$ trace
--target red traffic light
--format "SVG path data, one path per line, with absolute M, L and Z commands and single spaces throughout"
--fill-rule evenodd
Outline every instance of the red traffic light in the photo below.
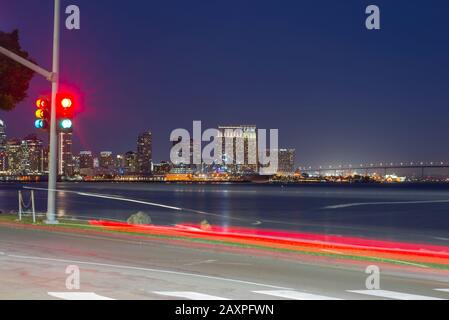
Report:
M 70 95 L 64 94 L 59 94 L 57 98 L 57 114 L 58 118 L 63 119 L 71 119 L 73 116 L 74 104 L 74 100 Z
M 67 109 L 71 107 L 72 107 L 72 100 L 69 98 L 63 98 L 60 103 L 61 105 L 61 107 L 65 108 L 63 109 Z

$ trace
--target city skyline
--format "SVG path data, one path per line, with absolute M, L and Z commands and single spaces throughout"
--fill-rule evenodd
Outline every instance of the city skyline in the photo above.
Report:
M 337 170 L 341 167 L 346 169 L 355 168 L 384 167 L 394 167 L 423 166 L 436 167 L 449 165 L 449 159 L 424 159 L 420 158 L 412 159 L 403 159 L 396 161 L 392 161 L 389 159 L 385 159 L 377 161 L 366 161 L 338 162 L 331 159 L 324 163 L 306 163 L 299 161 L 296 156 L 297 150 L 291 147 L 280 145 L 278 150 L 280 157 L 283 152 L 287 158 L 289 153 L 293 153 L 295 160 L 293 164 L 294 168 L 307 171 L 311 169 L 318 170 Z M 72 146 L 73 133 L 62 132 L 58 134 L 58 158 L 65 152 L 60 148 L 69 148 L 67 152 L 75 156 L 85 152 L 91 152 L 96 158 L 100 159 L 102 153 L 110 153 L 114 156 L 119 157 L 124 157 L 129 153 L 133 153 L 137 158 L 140 137 L 149 132 L 151 136 L 150 141 L 152 146 L 152 131 L 147 130 L 139 134 L 136 134 L 137 140 L 137 147 L 131 143 L 129 147 L 119 151 L 112 151 L 112 149 L 101 148 L 97 149 L 80 149 L 74 150 Z M 30 132 L 22 137 L 12 137 L 7 134 L 5 121 L 0 119 L 0 155 L 6 151 L 6 145 L 8 141 L 18 141 L 27 140 L 28 137 L 35 137 L 40 140 L 44 147 L 48 147 L 48 137 L 42 137 L 37 133 L 42 133 L 42 129 L 35 133 Z M 172 141 L 162 153 L 166 156 L 159 156 L 160 160 L 152 160 L 153 150 L 151 145 L 150 158 L 152 164 L 158 164 L 170 162 L 170 150 L 177 143 Z M 69 163 L 69 167 L 74 165 L 70 161 L 64 160 L 62 162 L 58 161 L 58 174 L 62 176 L 62 172 L 72 172 L 73 168 L 65 169 L 64 161 Z M 228 125 L 224 126 L 218 124 L 217 129 L 222 130 L 225 128 L 243 128 L 258 127 L 250 125 L 232 126 Z M 64 143 L 62 143 L 61 137 L 71 137 Z M 0 157 L 0 168 L 5 163 L 2 157 Z M 249 151 L 245 149 L 245 158 L 248 158 L 247 152 Z M 138 166 L 136 163 L 136 171 Z M 225 147 L 223 144 L 223 151 Z

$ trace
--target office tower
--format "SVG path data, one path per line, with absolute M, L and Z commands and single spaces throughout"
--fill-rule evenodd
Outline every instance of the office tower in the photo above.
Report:
M 173 163 L 173 168 L 171 168 L 173 172 L 173 170 L 180 173 L 188 173 L 190 174 L 195 173 L 199 171 L 198 168 L 202 168 L 200 164 L 195 164 L 194 161 L 195 161 L 194 156 L 194 140 L 190 138 L 188 150 L 185 155 L 182 150 L 181 148 L 178 152 L 178 158 L 182 159 L 181 161 L 177 163 Z M 179 137 L 177 141 L 173 141 L 173 147 L 177 145 L 183 141 Z
M 294 149 L 279 149 L 278 154 L 278 168 L 277 172 L 280 174 L 293 174 L 295 171 L 295 162 L 296 150 Z
M 99 165 L 100 168 L 107 170 L 111 170 L 114 166 L 114 161 L 113 157 L 112 152 L 108 151 L 102 151 L 104 152 L 100 152 Z
M 219 126 L 219 132 L 218 139 L 222 139 L 222 161 L 230 172 L 236 174 L 248 174 L 257 173 L 259 166 L 258 167 L 257 128 L 255 125 L 237 125 L 235 126 Z M 218 162 L 221 159 L 217 159 Z
M 0 172 L 6 172 L 7 170 L 7 165 L 6 148 L 7 144 L 6 135 L 6 126 L 4 122 L 0 118 Z
M 192 139 L 190 139 L 189 144 L 189 151 L 185 154 L 184 155 L 182 149 L 178 151 L 178 157 L 182 159 L 183 160 L 179 163 L 174 164 L 177 165 L 184 164 L 184 165 L 188 164 L 192 165 L 194 160 L 193 157 L 193 150 L 194 140 Z M 172 142 L 172 145 L 173 147 L 177 145 L 182 142 L 181 136 L 180 138 L 179 136 L 178 140 Z
M 48 145 L 43 147 L 43 153 L 42 160 L 43 172 L 48 174 L 49 168 L 49 147 Z
M 16 139 L 8 139 L 6 145 L 6 149 L 8 173 L 14 175 L 19 174 L 23 174 L 22 165 L 22 144 L 20 140 Z
M 58 174 L 62 176 L 69 176 L 69 177 L 74 175 L 74 168 L 72 148 L 73 142 L 72 143 L 73 134 L 70 132 L 60 132 L 58 135 Z
M 152 134 L 150 130 L 139 135 L 137 143 L 137 170 L 139 174 L 146 175 L 151 173 L 152 163 Z
M 30 134 L 22 140 L 21 145 L 22 150 L 21 153 L 21 171 L 26 174 L 41 174 L 44 172 L 43 159 L 43 144 L 42 140 L 38 138 L 35 134 Z
M 94 173 L 94 159 L 91 151 L 81 151 L 79 154 L 79 166 L 80 174 L 86 176 L 92 176 Z
M 120 175 L 124 175 L 125 173 L 125 155 L 121 154 L 119 154 L 113 159 L 114 161 L 114 172 Z
M 137 173 L 137 155 L 135 152 L 131 151 L 130 151 L 126 153 L 124 157 L 124 172 L 127 174 L 133 174 Z

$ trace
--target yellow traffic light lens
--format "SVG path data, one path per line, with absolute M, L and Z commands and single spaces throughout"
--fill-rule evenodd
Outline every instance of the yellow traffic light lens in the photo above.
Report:
M 45 113 L 44 115 L 44 110 L 40 109 L 38 109 L 35 114 L 36 116 L 36 118 L 40 119 L 44 119 Z
M 42 109 L 48 108 L 49 104 L 49 102 L 45 99 L 38 99 L 36 102 L 36 104 L 37 108 Z

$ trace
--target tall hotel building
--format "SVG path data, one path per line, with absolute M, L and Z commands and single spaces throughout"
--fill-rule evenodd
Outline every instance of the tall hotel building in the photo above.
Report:
M 278 174 L 287 175 L 293 174 L 295 171 L 295 164 L 296 150 L 294 149 L 279 149 L 278 152 Z
M 74 172 L 74 166 L 72 148 L 72 139 L 73 135 L 71 132 L 65 133 L 67 132 L 61 132 L 57 135 L 59 136 L 58 143 L 58 174 L 62 176 L 73 176 Z
M 6 126 L 4 122 L 0 119 L 0 172 L 6 172 L 7 168 L 6 149 L 7 144 L 6 135 L 6 131 L 5 133 Z
M 237 125 L 235 126 L 219 126 L 219 132 L 218 139 L 222 139 L 222 148 L 223 162 L 231 173 L 238 174 L 250 174 L 258 172 L 259 167 L 258 164 L 258 149 L 257 144 L 258 140 L 257 133 L 257 127 L 254 125 Z M 228 151 L 232 149 L 232 154 Z
M 152 170 L 152 134 L 150 130 L 139 135 L 137 143 L 137 169 L 138 173 L 144 175 L 151 174 Z

